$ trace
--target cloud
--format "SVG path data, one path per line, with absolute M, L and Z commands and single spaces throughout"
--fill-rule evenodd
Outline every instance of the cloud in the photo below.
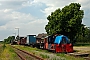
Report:
M 25 8 L 25 7 L 30 8 L 30 6 L 27 6 L 29 5 L 25 6 L 24 5 L 25 3 L 28 4 L 28 2 L 31 0 L 18 0 L 20 1 L 16 0 L 11 1 L 13 0 L 0 0 L 0 39 L 4 39 L 6 37 L 10 35 L 13 35 L 13 31 L 14 32 L 18 33 L 17 32 L 15 29 L 15 27 L 19 27 L 20 29 L 20 35 L 25 35 L 26 36 L 28 34 L 38 34 L 40 32 L 45 32 L 44 28 L 46 23 L 47 23 L 46 19 L 39 18 L 35 16 L 30 13 L 27 13 L 24 11 L 25 12 L 17 11 L 21 9 L 21 10 Z M 40 10 L 42 10 L 38 8 L 42 7 L 42 4 L 32 4 L 31 7 L 32 6 L 39 9 Z
M 40 10 L 47 15 L 46 16 L 46 17 L 52 13 L 50 12 L 52 12 L 59 8 L 61 9 L 65 6 L 70 4 L 71 3 L 80 3 L 81 5 L 81 9 L 85 11 L 85 13 L 88 9 L 89 11 L 90 9 L 88 6 L 90 5 L 90 0 L 56 0 L 58 1 L 54 0 L 50 1 L 52 0 L 34 0 L 33 4 L 34 3 L 42 3 L 46 4 L 47 8 L 43 9 L 45 10 Z M 85 15 L 87 15 L 86 13 Z
M 7 10 L 0 10 L 0 26 L 4 25 L 5 24 L 9 21 L 13 19 L 11 18 L 9 18 L 8 15 L 9 10 L 5 11 Z
M 47 19 L 46 21 L 47 16 L 51 14 L 51 12 L 55 11 L 56 9 L 60 8 L 60 9 L 67 5 L 68 5 L 73 2 L 80 3 L 82 8 L 80 9 L 84 10 L 85 13 L 83 21 L 84 24 L 90 26 L 89 21 L 90 23 L 89 19 L 90 19 L 89 15 L 90 17 L 90 8 L 88 6 L 90 5 L 90 1 L 88 0 L 0 0 L 0 40 L 5 38 L 6 37 L 10 35 L 14 35 L 13 32 L 16 32 L 17 34 L 17 29 L 16 31 L 15 27 L 19 27 L 20 29 L 20 35 L 22 35 L 26 36 L 28 34 L 36 34 L 40 33 L 45 32 L 45 28 L 44 30 L 46 23 L 47 25 Z
M 10 9 L 18 9 L 22 8 L 23 3 L 29 1 L 27 0 L 0 0 L 0 4 L 1 8 L 0 6 L 1 9 L 7 9 L 5 8 Z
M 16 26 L 24 27 L 21 25 L 25 24 L 24 25 L 30 24 L 31 25 L 35 25 L 40 23 L 44 23 L 42 22 L 46 20 L 38 19 L 37 18 L 32 16 L 31 14 L 27 14 L 18 12 L 13 12 L 10 14 L 9 13 L 7 18 L 6 19 L 8 18 L 10 21 L 6 20 L 9 22 L 4 25 L 5 26 L 7 27 L 5 28 L 10 28 L 8 27 L 13 28 Z M 11 17 L 10 20 L 8 17 Z
M 34 34 L 39 32 L 37 31 L 41 31 L 42 32 L 46 30 L 42 29 L 43 27 L 44 29 L 44 25 L 47 23 L 46 20 L 42 19 L 38 19 L 38 18 L 34 16 L 29 13 L 26 14 L 25 11 L 23 12 L 18 11 L 20 12 L 16 11 L 23 8 L 24 8 L 28 6 L 34 6 L 35 7 L 42 6 L 42 4 L 37 4 L 33 1 L 32 3 L 30 0 L 21 0 L 17 1 L 19 0 L 12 0 L 14 1 L 10 0 L 6 1 L 8 0 L 0 0 L 0 17 L 1 15 L 0 22 L 1 20 L 0 25 L 0 32 L 2 32 L 0 35 L 4 35 L 4 36 L 7 35 L 12 34 L 15 28 L 15 27 L 19 27 L 21 31 L 19 31 L 23 33 L 20 33 L 24 35 L 25 33 L 25 35 L 30 32 L 30 33 L 34 33 Z M 37 30 L 35 29 L 40 28 Z M 8 34 L 5 33 L 8 32 Z M 10 32 L 12 33 L 9 33 Z M 1 36 L 0 37 L 1 39 Z
M 17 32 L 15 29 L 15 27 L 19 27 L 20 29 L 20 35 L 23 36 L 21 35 L 26 36 L 28 34 L 36 34 L 40 33 L 45 32 L 45 29 L 44 28 L 47 22 L 45 19 L 37 19 L 37 17 L 33 17 L 31 14 L 27 14 L 18 12 L 12 12 L 12 13 L 7 15 L 9 16 L 7 17 L 10 21 L 7 20 L 7 24 L 6 22 L 3 26 L 0 26 L 0 31 L 4 33 L 0 33 L 0 34 L 4 35 L 2 34 L 6 34 L 3 36 L 7 35 L 5 36 L 10 35 L 14 34 L 12 33 L 14 32 L 18 33 Z M 8 31 L 8 35 L 7 33 Z M 11 17 L 12 18 L 10 18 L 10 17 Z M 9 18 L 8 18 L 8 17 L 9 17 Z
M 42 3 L 46 4 L 47 8 L 46 7 L 43 11 L 42 9 L 41 11 L 46 14 L 46 18 L 49 14 L 50 16 L 50 13 L 56 10 L 56 9 L 64 7 L 64 6 L 69 4 L 69 3 L 73 1 L 71 0 L 66 1 L 68 0 L 63 1 L 65 0 L 56 0 L 58 1 L 52 0 L 53 1 L 49 0 L 41 0 L 43 1 L 39 0 L 33 0 L 38 3 Z

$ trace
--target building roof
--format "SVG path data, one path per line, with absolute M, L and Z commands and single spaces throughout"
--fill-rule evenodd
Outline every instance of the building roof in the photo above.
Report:
M 35 38 L 44 38 L 48 35 L 44 33 L 40 34 L 37 34 L 39 35 Z

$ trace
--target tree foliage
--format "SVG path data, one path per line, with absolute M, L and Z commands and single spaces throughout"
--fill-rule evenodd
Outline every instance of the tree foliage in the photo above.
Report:
M 76 42 L 89 43 L 90 43 L 90 27 L 84 27 L 83 32 L 81 35 L 80 33 L 76 39 Z
M 12 39 L 13 41 L 15 38 L 15 36 L 10 36 L 6 39 L 4 39 L 5 44 L 6 43 L 10 43 Z
M 58 33 L 61 34 L 68 36 L 72 41 L 77 34 L 78 33 L 81 31 L 81 27 L 85 26 L 82 24 L 82 19 L 84 14 L 83 10 L 80 9 L 81 5 L 78 3 L 71 3 L 70 5 L 63 7 L 65 8 L 55 10 L 55 11 L 51 13 L 52 14 L 48 16 L 47 19 L 49 21 L 47 25 L 45 27 L 46 31 L 48 35 L 53 35 Z

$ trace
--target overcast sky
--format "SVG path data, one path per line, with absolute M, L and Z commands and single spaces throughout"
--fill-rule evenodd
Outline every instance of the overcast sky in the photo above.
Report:
M 45 28 L 44 30 L 46 23 L 47 25 L 47 19 L 46 19 L 49 14 L 59 8 L 61 9 L 63 7 L 70 4 L 71 3 L 80 3 L 81 5 L 81 9 L 84 10 L 84 15 L 83 22 L 81 22 L 87 26 L 90 26 L 90 20 L 89 22 L 90 16 L 90 0 L 0 0 L 0 40 L 2 40 L 8 37 L 9 36 L 16 35 L 14 34 L 15 32 L 17 36 L 18 32 L 18 29 L 14 29 L 17 28 L 19 28 L 19 32 L 20 36 L 27 36 L 29 34 L 35 34 L 37 35 L 39 33 L 45 33 Z

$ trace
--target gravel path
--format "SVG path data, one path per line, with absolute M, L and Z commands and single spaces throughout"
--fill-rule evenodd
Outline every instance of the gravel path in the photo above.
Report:
M 75 51 L 76 50 L 77 50 L 81 52 L 90 52 L 90 46 L 85 47 L 81 46 L 79 47 L 73 47 Z

